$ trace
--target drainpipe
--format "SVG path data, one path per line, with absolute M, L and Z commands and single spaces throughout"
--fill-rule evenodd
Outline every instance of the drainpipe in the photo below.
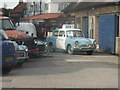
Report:
M 87 37 L 89 37 L 89 9 L 87 9 L 87 14 L 88 22 L 87 26 L 88 30 L 87 33 Z
M 42 5 L 42 1 L 40 0 L 40 15 L 42 11 L 41 7 Z
M 34 11 L 33 9 L 33 12 L 35 16 L 35 2 L 33 2 Z

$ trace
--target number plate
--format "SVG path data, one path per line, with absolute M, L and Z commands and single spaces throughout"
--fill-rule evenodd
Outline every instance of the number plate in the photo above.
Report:
M 5 61 L 13 61 L 13 57 L 7 57 L 6 56 Z
M 20 57 L 24 57 L 24 52 L 19 52 L 17 56 Z

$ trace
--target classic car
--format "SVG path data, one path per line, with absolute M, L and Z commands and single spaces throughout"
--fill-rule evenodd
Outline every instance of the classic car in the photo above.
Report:
M 17 50 L 16 46 L 15 46 L 13 41 L 10 41 L 5 33 L 1 28 L 0 30 L 0 59 L 2 63 L 2 74 L 7 74 L 11 71 L 14 66 L 15 68 L 16 62 L 17 64 L 17 60 L 16 57 L 17 59 L 16 54 L 16 50 Z
M 34 42 L 37 46 L 39 48 L 40 54 L 47 54 L 45 55 L 49 54 L 49 48 L 46 41 L 36 40 L 38 39 L 34 40 Z
M 20 23 L 16 23 L 16 29 L 20 31 L 25 32 L 29 35 L 33 37 L 37 37 L 36 32 L 36 28 L 33 23 L 25 22 L 18 22 Z
M 28 51 L 29 57 L 32 57 L 42 55 L 49 52 L 46 52 L 47 48 L 46 50 L 47 46 L 47 43 L 44 41 L 38 40 L 33 38 L 28 40 L 26 40 L 28 39 L 24 40 L 24 44 L 22 45 L 26 45 L 28 47 Z
M 74 25 L 65 24 L 61 29 L 58 29 L 54 30 L 52 36 L 48 36 L 46 39 L 48 44 L 51 48 L 51 51 L 55 51 L 57 49 L 61 49 L 65 50 L 70 54 L 74 54 L 76 52 L 85 52 L 89 55 L 92 55 L 93 52 L 96 47 L 96 43 L 95 39 L 85 38 L 81 30 L 80 29 L 76 29 L 72 26 Z

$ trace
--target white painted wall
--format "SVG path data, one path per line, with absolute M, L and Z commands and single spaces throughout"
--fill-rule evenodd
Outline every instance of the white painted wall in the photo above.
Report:
M 42 6 L 41 7 L 42 8 L 42 13 L 61 13 L 61 11 L 58 10 L 59 4 L 60 4 L 60 2 L 52 2 L 52 0 L 41 0 L 42 1 Z M 33 5 L 33 8 L 34 8 L 34 5 L 33 2 L 35 2 L 35 4 L 37 4 L 37 9 L 39 10 L 35 12 L 35 15 L 40 13 L 40 0 L 27 0 L 27 9 L 28 9 L 28 12 L 26 16 L 33 16 L 34 15 L 34 11 L 31 10 L 31 5 Z M 48 4 L 48 10 L 45 10 L 45 4 Z M 64 5 L 65 3 L 61 2 L 61 3 L 63 3 L 64 6 L 63 7 L 66 6 L 68 4 Z M 66 3 L 67 3 L 67 2 Z

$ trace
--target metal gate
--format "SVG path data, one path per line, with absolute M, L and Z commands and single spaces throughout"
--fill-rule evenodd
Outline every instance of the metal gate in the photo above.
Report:
M 116 43 L 115 39 L 116 25 L 115 21 L 116 23 L 116 16 L 114 15 L 102 15 L 104 16 L 100 16 L 99 19 L 99 41 L 100 49 L 107 52 L 114 53 L 115 53 L 115 41 Z

